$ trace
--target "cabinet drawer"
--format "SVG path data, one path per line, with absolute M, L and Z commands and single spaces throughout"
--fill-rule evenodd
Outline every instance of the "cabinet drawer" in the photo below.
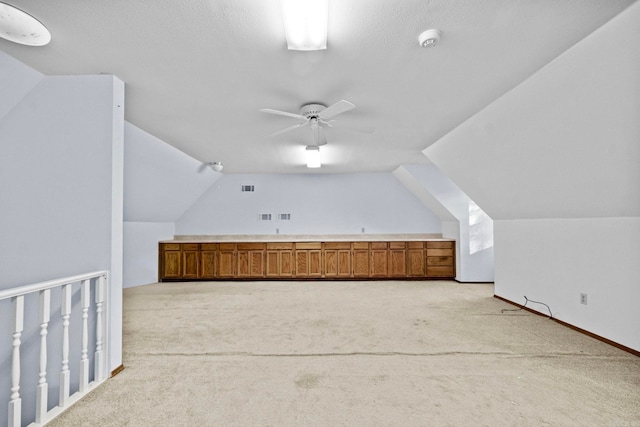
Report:
M 369 249 L 369 243 L 367 242 L 353 242 L 353 249 Z
M 351 243 L 349 242 L 325 242 L 324 245 L 325 249 L 347 249 L 345 250 L 351 249 Z
M 235 250 L 236 244 L 234 243 L 219 243 L 219 249 L 222 251 L 231 251 Z
M 237 245 L 237 249 L 240 250 L 264 250 L 265 248 L 265 243 L 238 243 Z
M 299 242 L 295 244 L 295 248 L 298 249 L 302 250 L 307 249 L 321 249 L 322 242 Z
M 199 250 L 199 244 L 197 243 L 182 243 L 181 246 L 183 251 L 195 251 Z
M 453 266 L 453 257 L 444 256 L 440 257 L 435 257 L 429 256 L 431 257 L 427 257 L 427 266 Z
M 427 276 L 430 277 L 453 277 L 454 275 L 454 268 L 452 267 L 440 266 L 428 266 L 427 269 Z
M 371 245 L 371 249 L 377 250 L 381 250 L 387 249 L 388 243 L 386 242 L 372 242 Z
M 407 247 L 410 249 L 420 249 L 424 248 L 424 242 L 407 242 Z
M 272 250 L 291 250 L 293 247 L 293 243 L 267 243 L 266 245 L 267 249 Z
M 176 243 L 163 243 L 162 246 L 165 251 L 179 251 L 180 249 L 180 244 Z
M 206 251 L 212 251 L 217 249 L 217 244 L 215 243 L 202 243 L 201 246 L 201 250 Z
M 427 251 L 427 256 L 429 257 L 436 256 L 434 257 L 449 256 L 453 256 L 453 250 L 452 248 L 446 249 L 436 249 L 428 248 Z
M 428 241 L 427 244 L 427 248 L 453 248 L 453 246 L 454 242 L 450 241 Z
M 406 243 L 404 242 L 389 242 L 389 248 L 392 249 L 405 249 L 406 247 Z

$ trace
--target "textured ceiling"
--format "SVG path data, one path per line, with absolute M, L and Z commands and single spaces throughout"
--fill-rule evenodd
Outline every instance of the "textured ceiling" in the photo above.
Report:
M 427 162 L 421 151 L 542 67 L 628 6 L 633 0 L 430 0 L 330 0 L 328 50 L 309 52 L 287 51 L 278 0 L 135 0 L 4 0 L 38 17 L 52 33 L 52 42 L 46 47 L 25 47 L 0 39 L 0 49 L 47 75 L 113 73 L 126 83 L 126 120 L 203 162 L 223 161 L 226 173 L 337 173 L 391 171 L 400 165 Z M 370 135 L 336 127 L 326 130 L 327 145 L 323 147 L 323 168 L 310 170 L 304 166 L 303 149 L 314 141 L 307 127 L 273 137 L 267 135 L 296 123 L 293 119 L 258 112 L 264 107 L 297 113 L 303 104 L 314 102 L 329 105 L 342 99 L 355 103 L 355 109 L 335 117 L 339 125 L 376 128 Z M 443 37 L 436 48 L 426 49 L 419 47 L 417 36 L 428 28 L 440 28 Z

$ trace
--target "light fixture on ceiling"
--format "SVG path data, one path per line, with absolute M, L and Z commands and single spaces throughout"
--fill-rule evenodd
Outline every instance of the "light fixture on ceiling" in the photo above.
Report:
M 0 2 L 0 37 L 16 43 L 31 46 L 43 46 L 49 43 L 51 39 L 51 35 L 47 28 L 42 23 L 32 16 L 25 12 L 6 3 Z
M 327 43 L 328 0 L 281 0 L 283 17 L 288 49 L 293 50 L 301 50 L 305 51 L 326 49 Z
M 422 47 L 427 48 L 434 47 L 439 41 L 442 34 L 440 30 L 436 29 L 429 29 L 420 34 L 419 38 L 419 42 Z
M 223 166 L 222 162 L 210 162 L 206 164 L 211 167 L 214 171 L 218 172 L 222 171 L 223 167 Z
M 321 168 L 320 146 L 306 146 L 306 159 L 308 168 Z

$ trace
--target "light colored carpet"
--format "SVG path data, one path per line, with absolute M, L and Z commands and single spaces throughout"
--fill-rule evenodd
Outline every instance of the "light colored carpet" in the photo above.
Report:
M 500 313 L 515 307 L 493 298 L 493 285 L 430 281 L 426 282 L 395 281 L 389 282 L 261 282 L 161 283 L 124 290 L 124 371 L 98 388 L 55 421 L 50 426 L 406 426 L 640 426 L 640 358 L 600 342 L 540 316 L 525 311 Z

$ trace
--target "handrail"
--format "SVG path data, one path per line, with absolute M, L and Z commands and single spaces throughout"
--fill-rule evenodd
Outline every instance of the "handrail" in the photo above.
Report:
M 79 282 L 101 276 L 106 276 L 109 272 L 105 270 L 104 270 L 94 272 L 52 280 L 37 283 L 4 290 L 0 290 L 0 300 L 31 293 L 47 289 L 66 284 Z

